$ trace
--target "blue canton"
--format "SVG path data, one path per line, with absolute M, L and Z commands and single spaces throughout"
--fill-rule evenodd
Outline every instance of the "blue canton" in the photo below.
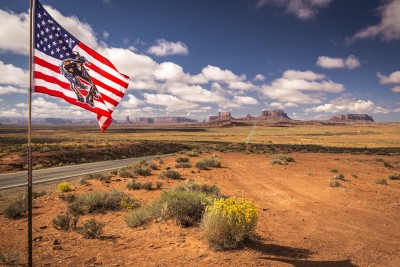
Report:
M 45 10 L 40 3 L 36 2 L 35 15 L 35 41 L 34 45 L 36 49 L 48 55 L 57 59 L 63 60 L 72 56 L 72 50 L 79 42 L 76 38 L 69 33 L 54 20 Z

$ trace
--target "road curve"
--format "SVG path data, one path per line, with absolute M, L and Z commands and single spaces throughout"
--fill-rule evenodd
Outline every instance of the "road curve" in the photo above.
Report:
M 141 157 L 108 161 L 88 163 L 82 164 L 51 168 L 48 169 L 34 170 L 32 176 L 33 184 L 37 184 L 49 181 L 57 180 L 74 177 L 88 174 L 116 169 L 127 166 L 138 160 L 148 160 L 153 159 L 158 156 L 147 156 L 145 157 Z M 19 171 L 21 172 L 12 173 L 0 174 L 0 190 L 3 189 L 18 187 L 27 185 L 27 171 Z M 167 157 L 169 155 L 162 155 Z

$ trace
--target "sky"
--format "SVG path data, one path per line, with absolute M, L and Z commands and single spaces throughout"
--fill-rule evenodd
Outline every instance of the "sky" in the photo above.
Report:
M 292 119 L 305 120 L 323 120 L 337 114 L 359 113 L 373 116 L 376 121 L 400 121 L 400 0 L 146 0 L 105 0 L 67 1 L 43 0 L 39 1 L 56 21 L 79 40 L 109 59 L 119 71 L 131 77 L 128 90 L 113 114 L 113 119 L 166 116 L 183 116 L 201 121 L 221 111 L 229 111 L 236 119 L 247 115 L 260 116 L 262 110 L 283 109 Z M 0 0 L 0 117 L 27 117 L 28 107 L 29 67 L 29 1 Z M 33 117 L 90 118 L 95 119 L 95 114 L 70 104 L 61 99 L 34 92 L 32 104 Z

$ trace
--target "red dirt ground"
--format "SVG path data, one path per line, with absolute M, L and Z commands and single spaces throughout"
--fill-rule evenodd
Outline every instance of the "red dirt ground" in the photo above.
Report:
M 226 251 L 214 251 L 205 241 L 198 227 L 181 228 L 172 221 L 153 222 L 146 226 L 134 229 L 128 227 L 124 221 L 125 211 L 86 215 L 80 218 L 78 225 L 92 217 L 106 223 L 103 234 L 114 237 L 105 240 L 86 239 L 75 231 L 60 231 L 51 226 L 51 221 L 59 212 L 66 211 L 67 203 L 59 199 L 59 192 L 52 192 L 34 200 L 34 238 L 42 237 L 34 243 L 34 266 L 222 266 L 400 266 L 400 180 L 388 180 L 388 185 L 378 185 L 374 181 L 400 171 L 400 158 L 396 156 L 376 156 L 341 154 L 308 154 L 296 153 L 290 154 L 297 161 L 286 165 L 271 165 L 271 160 L 275 155 L 266 155 L 235 153 L 217 153 L 223 167 L 206 171 L 194 169 L 179 169 L 185 179 L 191 178 L 199 183 L 217 184 L 225 195 L 246 197 L 255 201 L 259 212 L 259 220 L 256 232 L 260 237 L 258 241 L 245 242 L 239 249 Z M 0 252 L 18 251 L 21 255 L 21 262 L 26 262 L 26 218 L 11 221 L 0 215 Z M 127 178 L 117 182 L 115 176 L 110 184 L 92 180 L 90 186 L 77 185 L 73 193 L 79 194 L 92 190 L 104 190 L 115 188 L 123 190 L 135 198 L 148 203 L 161 194 L 161 190 L 149 191 L 142 190 L 130 191 L 126 189 Z M 336 169 L 346 177 L 339 187 L 330 187 L 329 183 L 335 174 L 330 169 Z M 165 180 L 163 188 L 167 189 L 185 181 Z M 151 177 L 137 177 L 137 181 L 156 181 L 158 170 Z M 166 158 L 161 167 L 174 166 L 174 157 Z M 53 243 L 57 239 L 63 249 L 53 250 Z M 384 167 L 382 160 L 393 164 L 393 168 Z M 193 164 L 201 158 L 190 158 Z

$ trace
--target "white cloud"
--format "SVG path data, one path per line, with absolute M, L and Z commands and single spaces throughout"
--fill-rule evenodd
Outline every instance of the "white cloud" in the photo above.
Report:
M 166 81 L 182 81 L 189 76 L 185 74 L 182 67 L 174 63 L 170 62 L 164 62 L 160 64 L 159 64 L 155 70 L 154 70 L 153 74 L 156 80 Z
M 29 85 L 29 72 L 28 70 L 24 70 L 15 66 L 11 64 L 5 64 L 4 62 L 0 61 L 0 84 L 7 85 L 14 85 L 24 87 L 28 87 Z
M 29 55 L 29 14 L 27 13 L 15 14 L 10 11 L 0 10 L 0 35 L 2 39 L 0 43 L 0 50 L 5 51 L 10 51 L 18 54 Z
M 384 3 L 378 7 L 378 12 L 380 13 L 381 19 L 379 23 L 375 25 L 369 26 L 359 31 L 352 37 L 347 40 L 351 42 L 358 39 L 365 39 L 370 38 L 381 37 L 382 40 L 387 41 L 393 40 L 400 39 L 400 0 L 388 0 L 386 1 L 381 1 Z
M 233 101 L 238 104 L 241 105 L 257 105 L 259 104 L 257 100 L 255 98 L 248 96 L 234 96 L 234 97 Z
M 289 70 L 284 72 L 283 77 L 274 80 L 271 84 L 262 86 L 261 91 L 266 97 L 277 100 L 280 102 L 290 102 L 293 104 L 303 104 L 320 103 L 325 97 L 325 93 L 340 93 L 345 90 L 344 86 L 329 80 L 325 80 L 325 75 L 312 72 L 313 71 L 303 71 Z
M 285 79 L 290 80 L 299 80 L 297 79 L 303 80 L 307 80 L 311 81 L 316 80 L 321 80 L 325 78 L 325 75 L 321 74 L 318 74 L 308 70 L 308 71 L 307 71 L 288 70 L 284 72 L 282 77 Z
M 283 109 L 287 107 L 297 107 L 298 105 L 294 103 L 290 102 L 283 103 L 279 102 L 273 102 L 268 105 L 271 107 L 277 108 L 279 109 Z
M 171 42 L 167 41 L 164 39 L 160 39 L 156 41 L 156 45 L 152 46 L 148 49 L 148 53 L 158 56 L 177 55 L 187 55 L 188 53 L 188 49 L 186 45 L 182 42 Z
M 1 86 L 0 84 L 0 95 L 10 94 L 14 94 L 16 93 L 21 94 L 28 93 L 28 89 L 24 89 L 18 88 L 11 86 Z
M 148 104 L 165 106 L 167 111 L 174 111 L 191 109 L 195 108 L 199 105 L 197 104 L 182 100 L 175 96 L 166 94 L 152 94 L 144 93 L 145 102 Z
M 327 104 L 322 105 L 306 109 L 305 112 L 315 112 L 334 113 L 347 112 L 363 114 L 372 114 L 381 113 L 386 114 L 390 112 L 388 109 L 374 105 L 376 104 L 370 100 L 364 101 L 366 100 L 357 100 L 357 101 L 349 99 L 336 99 Z
M 236 75 L 231 71 L 229 70 L 222 70 L 221 68 L 214 66 L 208 65 L 208 66 L 202 69 L 201 75 L 208 81 L 224 82 L 225 83 L 241 81 L 243 79 L 242 78 Z
M 332 69 L 337 68 L 342 68 L 353 69 L 358 67 L 362 65 L 361 64 L 359 60 L 353 55 L 349 55 L 346 59 L 338 58 L 334 58 L 323 56 L 318 57 L 318 59 L 316 63 L 316 65 L 321 67 L 324 68 Z
M 229 82 L 228 87 L 230 89 L 234 89 L 243 91 L 248 90 L 254 89 L 255 87 L 252 83 L 248 82 L 238 81 L 234 81 L 236 82 Z
M 379 83 L 382 84 L 399 83 L 400 83 L 400 71 L 395 71 L 388 76 L 382 75 L 382 74 L 378 72 L 377 75 L 379 79 Z
M 292 14 L 299 19 L 306 20 L 314 18 L 317 14 L 319 9 L 327 7 L 332 0 L 256 0 L 256 7 L 261 7 L 267 4 L 274 4 L 279 7 L 284 8 L 286 12 Z
M 400 86 L 396 86 L 392 88 L 390 89 L 395 93 L 400 93 Z
M 104 31 L 103 33 L 103 37 L 104 39 L 108 39 L 110 35 L 107 31 Z
M 172 94 L 176 95 L 185 100 L 192 102 L 215 103 L 227 101 L 224 96 L 223 96 L 218 92 L 214 92 L 203 88 L 199 85 L 189 85 L 182 83 L 175 83 L 168 86 L 167 91 Z
M 127 96 L 128 100 L 121 102 L 121 106 L 128 108 L 133 108 L 144 104 L 144 102 L 137 98 L 133 95 L 132 94 L 128 94 L 125 98 L 125 100 Z
M 258 74 L 252 79 L 255 81 L 264 81 L 265 80 L 265 76 L 261 75 L 263 74 Z

